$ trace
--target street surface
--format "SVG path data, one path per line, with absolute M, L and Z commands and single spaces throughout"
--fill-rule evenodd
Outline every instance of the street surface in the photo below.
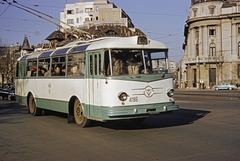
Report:
M 27 108 L 19 105 L 14 101 L 0 100 L 0 161 L 53 161 L 57 160 L 82 161 L 106 161 L 110 160 L 119 161 L 216 161 L 237 161 L 240 157 L 240 90 L 230 91 L 196 90 L 176 90 L 176 103 L 179 104 L 181 109 L 171 114 L 156 116 L 146 119 L 142 125 L 135 126 L 129 121 L 101 122 L 94 122 L 89 128 L 80 128 L 75 124 L 68 124 L 66 116 L 58 113 L 50 113 L 43 116 L 34 117 L 27 113 Z

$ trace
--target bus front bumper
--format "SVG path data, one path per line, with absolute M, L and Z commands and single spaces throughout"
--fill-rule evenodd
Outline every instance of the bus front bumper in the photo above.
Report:
M 172 112 L 179 109 L 179 106 L 172 103 L 161 103 L 163 104 L 144 105 L 129 106 L 113 107 L 103 107 L 102 110 L 102 119 L 105 120 L 113 120 L 128 119 L 135 118 L 148 117 L 152 115 L 157 115 Z

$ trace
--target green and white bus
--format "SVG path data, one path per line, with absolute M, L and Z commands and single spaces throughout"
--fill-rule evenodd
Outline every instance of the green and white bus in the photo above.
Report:
M 174 99 L 173 76 L 170 69 L 168 54 L 168 48 L 162 43 L 149 39 L 144 36 L 135 36 L 131 37 L 107 37 L 84 41 L 80 40 L 52 50 L 34 52 L 19 58 L 17 64 L 17 70 L 15 82 L 16 86 L 16 100 L 22 105 L 27 106 L 30 113 L 34 116 L 41 115 L 43 110 L 50 110 L 68 114 L 68 120 L 74 120 L 76 124 L 82 127 L 87 126 L 90 120 L 104 121 L 126 119 L 143 120 L 147 117 L 173 111 L 179 108 Z

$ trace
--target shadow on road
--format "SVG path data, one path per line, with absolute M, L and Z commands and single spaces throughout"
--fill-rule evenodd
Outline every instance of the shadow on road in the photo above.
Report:
M 101 122 L 91 121 L 89 128 L 98 126 L 117 130 L 138 130 L 143 129 L 160 128 L 178 126 L 180 126 L 194 123 L 194 121 L 196 121 L 204 117 L 208 114 L 212 112 L 210 111 L 197 110 L 187 109 L 180 109 L 170 114 L 166 114 L 153 116 L 145 119 L 142 123 L 139 123 L 133 122 L 129 120 L 121 120 L 115 121 Z M 19 115 L 28 114 L 27 108 L 25 106 L 21 106 L 17 103 L 14 101 L 1 101 L 0 111 L 0 115 L 5 115 L 3 116 L 12 115 Z M 44 115 L 45 117 L 50 116 L 62 117 L 63 119 L 67 119 L 67 115 L 65 114 L 55 112 L 51 112 L 49 111 Z M 0 122 L 1 123 L 6 123 L 9 119 L 9 121 L 14 118 L 10 119 L 6 117 L 1 117 Z M 10 116 L 13 117 L 15 116 Z M 67 127 L 67 122 L 66 125 Z
M 15 101 L 0 100 L 0 115 L 5 114 L 3 115 L 17 114 L 21 114 L 26 113 L 24 114 L 28 113 L 27 109 L 28 108 L 24 106 L 20 106 L 19 103 L 18 103 Z
M 154 116 L 145 119 L 145 121 L 140 124 L 138 124 L 134 123 L 129 120 L 114 121 L 104 122 L 93 122 L 90 127 L 98 126 L 118 130 L 139 130 L 143 129 L 160 128 L 179 126 L 191 124 L 200 119 L 204 117 L 208 114 L 212 112 L 210 111 L 196 110 L 185 109 L 181 109 L 171 114 L 166 114 Z

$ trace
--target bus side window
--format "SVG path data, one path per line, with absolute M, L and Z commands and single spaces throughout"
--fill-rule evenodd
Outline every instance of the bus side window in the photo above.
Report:
M 85 53 L 81 53 L 77 54 L 72 54 L 68 56 L 67 72 L 67 76 L 84 76 L 85 72 Z
M 48 73 L 47 73 L 49 65 L 50 65 L 50 59 L 41 59 L 43 60 L 39 60 L 39 62 L 38 66 L 39 64 L 38 69 L 38 76 L 48 76 Z
M 93 75 L 93 60 L 92 55 L 90 55 L 90 59 L 89 62 L 90 60 L 89 66 L 90 64 L 90 69 L 89 67 L 90 71 L 90 75 Z
M 104 73 L 106 76 L 110 75 L 109 66 L 110 62 L 109 57 L 109 53 L 108 52 L 110 51 L 105 51 L 104 56 Z
M 94 68 L 95 66 L 94 71 L 94 75 L 98 75 L 98 70 L 99 72 L 98 68 L 98 64 L 97 66 L 98 62 L 97 60 L 98 56 L 96 55 L 94 55 Z
M 56 57 L 52 59 L 52 67 L 53 71 L 50 71 L 53 73 L 50 75 L 55 76 L 65 76 L 65 74 L 66 70 L 65 72 L 66 67 L 65 56 L 61 56 L 63 57 Z
M 29 76 L 33 77 L 37 75 L 37 61 L 29 61 L 27 65 L 27 77 L 31 77 Z

